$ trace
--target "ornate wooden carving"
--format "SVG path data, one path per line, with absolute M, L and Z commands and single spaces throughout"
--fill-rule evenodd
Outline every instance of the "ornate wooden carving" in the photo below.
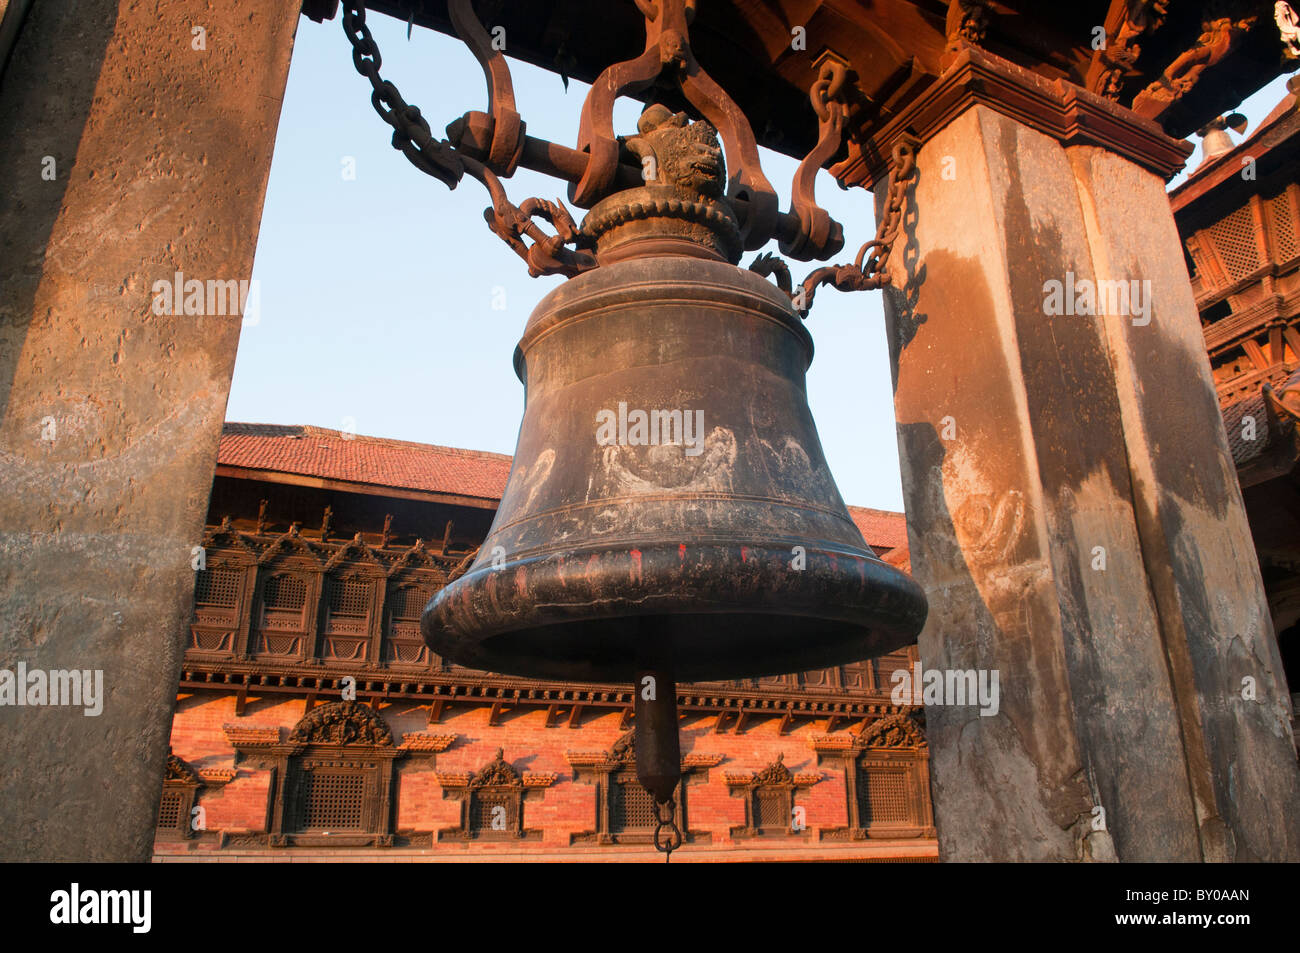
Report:
M 308 711 L 289 733 L 287 742 L 281 742 L 279 728 L 225 725 L 225 733 L 236 751 L 237 760 L 271 772 L 271 791 L 265 835 L 240 835 L 270 847 L 320 846 L 343 847 L 389 847 L 397 843 L 393 829 L 395 765 L 400 758 L 433 758 L 453 742 L 455 735 L 405 734 L 401 747 L 394 745 L 391 729 L 372 707 L 351 700 L 323 704 Z
M 556 775 L 518 771 L 504 759 L 504 750 L 498 747 L 494 758 L 473 774 L 463 773 L 438 773 L 438 779 L 444 797 L 460 801 L 461 807 L 460 825 L 439 831 L 439 840 L 451 838 L 466 840 L 540 840 L 543 831 L 524 828 L 524 803 L 534 791 L 539 793 L 554 782 Z
M 746 818 L 744 825 L 731 828 L 730 834 L 735 839 L 762 837 L 774 837 L 810 839 L 811 835 L 806 816 L 798 816 L 795 811 L 797 795 L 821 779 L 820 773 L 793 774 L 784 763 L 784 752 L 775 761 L 756 773 L 726 773 L 723 777 L 733 796 L 744 798 Z
M 195 829 L 194 824 L 195 813 L 200 791 L 209 787 L 219 787 L 225 784 L 233 774 L 221 771 L 199 772 L 181 758 L 169 752 L 165 768 L 156 826 L 155 838 L 160 841 L 190 841 L 201 837 L 203 832 Z
M 1230 53 L 1242 35 L 1253 26 L 1257 18 L 1253 16 L 1241 18 L 1224 16 L 1203 21 L 1201 33 L 1193 46 L 1176 57 L 1159 77 L 1134 98 L 1132 108 L 1137 114 L 1149 118 L 1157 118 L 1171 105 L 1192 90 L 1206 70 L 1216 65 Z
M 920 719 L 924 712 L 909 706 L 870 723 L 856 735 L 845 734 L 815 736 L 810 740 L 820 763 L 826 758 L 843 772 L 847 803 L 848 826 L 839 828 L 822 828 L 821 839 L 830 841 L 872 838 L 908 838 L 935 837 L 935 831 L 929 795 L 928 746 Z
M 288 738 L 291 743 L 306 744 L 389 746 L 393 744 L 392 734 L 386 723 L 368 706 L 352 701 L 342 701 L 317 707 L 298 722 Z
M 649 844 L 653 842 L 655 817 L 652 799 L 636 778 L 635 729 L 624 732 L 606 752 L 567 752 L 566 758 L 574 769 L 576 781 L 592 784 L 595 788 L 595 815 L 593 829 L 570 835 L 570 844 Z M 687 755 L 682 760 L 682 779 L 674 795 L 674 815 L 678 828 L 684 832 L 685 843 L 707 843 L 713 836 L 707 832 L 688 830 L 686 787 L 707 780 L 707 770 L 724 760 L 722 755 Z

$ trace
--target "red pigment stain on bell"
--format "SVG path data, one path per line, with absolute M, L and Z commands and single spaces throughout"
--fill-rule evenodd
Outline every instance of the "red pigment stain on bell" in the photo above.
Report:
M 633 548 L 630 553 L 634 563 L 635 567 L 630 575 L 633 580 L 640 580 L 642 572 L 642 552 Z
M 527 572 L 525 567 L 521 566 L 516 570 L 515 577 L 515 588 L 517 593 L 521 596 L 527 595 Z
M 747 553 L 748 551 L 746 546 L 742 546 L 741 551 L 742 563 L 747 563 Z
M 686 544 L 679 544 L 679 560 L 684 562 L 685 557 L 686 553 Z

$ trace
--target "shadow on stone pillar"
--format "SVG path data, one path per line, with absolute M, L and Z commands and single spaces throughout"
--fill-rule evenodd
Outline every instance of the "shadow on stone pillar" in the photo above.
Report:
M 0 214 L 0 250 L 11 267 L 0 279 L 0 640 L 0 860 L 144 861 L 150 856 L 169 730 L 193 593 L 192 549 L 200 539 L 241 320 L 229 290 L 249 277 L 298 12 L 294 3 L 93 0 L 77 4 L 34 4 L 22 26 L 0 89 L 0 170 L 13 199 Z M 155 281 L 174 282 L 177 273 L 204 283 L 200 315 L 155 298 Z
M 995 714 L 950 698 L 926 706 L 933 798 L 943 860 L 1300 860 L 1300 786 L 1287 719 L 1289 713 L 1258 570 L 1201 340 L 1198 320 L 1162 180 L 1150 170 L 1182 154 L 1156 127 L 1109 103 L 972 51 L 910 109 L 921 139 L 917 178 L 886 304 L 913 574 L 926 589 L 932 611 L 919 643 L 925 669 L 998 672 L 1001 697 Z M 1140 282 L 1123 309 L 1075 307 L 1084 286 L 1121 278 Z M 1010 88 L 1018 98 L 1016 119 L 1000 112 L 997 97 Z M 1258 698 L 1241 699 L 1244 677 L 1252 677 Z

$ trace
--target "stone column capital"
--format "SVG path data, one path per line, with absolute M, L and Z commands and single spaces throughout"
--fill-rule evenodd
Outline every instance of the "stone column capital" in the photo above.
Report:
M 958 52 L 942 75 L 877 129 L 869 138 L 851 149 L 849 158 L 829 169 L 844 187 L 860 185 L 870 189 L 887 175 L 892 144 L 905 135 L 921 141 L 922 146 L 960 114 L 980 104 L 1058 140 L 1063 146 L 1088 145 L 1103 147 L 1168 180 L 1181 169 L 1194 148 L 1190 142 L 1169 137 L 1158 123 L 1064 79 L 1051 80 L 970 44 Z

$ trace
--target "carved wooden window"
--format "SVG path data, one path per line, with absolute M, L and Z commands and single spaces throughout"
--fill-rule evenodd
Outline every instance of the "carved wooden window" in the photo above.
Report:
M 593 784 L 596 788 L 594 803 L 595 812 L 593 829 L 570 835 L 570 844 L 651 844 L 658 822 L 658 810 L 652 798 L 636 777 L 634 731 L 629 731 L 616 741 L 610 750 L 603 752 L 569 752 L 567 756 L 575 771 L 576 780 Z M 682 762 L 683 778 L 674 791 L 674 817 L 679 830 L 683 832 L 688 843 L 706 842 L 711 834 L 688 830 L 685 790 L 688 779 L 702 775 L 707 780 L 707 770 L 722 760 L 722 755 L 688 755 Z
M 187 797 L 184 791 L 177 789 L 163 790 L 157 824 L 160 833 L 180 834 L 186 831 L 189 812 L 186 808 Z
M 893 679 L 893 672 L 900 670 L 909 670 L 912 666 L 912 658 L 908 649 L 903 649 L 881 657 L 875 661 L 874 665 L 876 674 L 876 687 L 879 692 L 890 693 L 895 686 Z
M 1243 278 L 1255 271 L 1260 266 L 1260 252 L 1257 240 L 1257 231 L 1251 207 L 1247 205 L 1239 208 L 1226 217 L 1210 226 L 1209 232 L 1219 257 L 1228 273 L 1231 282 Z
M 234 609 L 238 603 L 239 591 L 243 575 L 241 571 L 234 569 L 213 567 L 197 572 L 195 602 L 199 609 Z
M 485 789 L 472 791 L 469 816 L 470 833 L 478 837 L 490 837 L 494 834 L 513 837 L 520 824 L 519 815 L 521 792 L 515 788 Z
M 173 754 L 168 754 L 157 818 L 156 833 L 157 840 L 177 840 L 190 838 L 194 834 L 192 822 L 194 808 L 202 782 L 197 773 L 185 761 Z
M 263 740 L 245 742 L 231 738 L 239 758 L 271 772 L 271 801 L 266 833 L 264 842 L 273 847 L 387 847 L 393 845 L 394 762 L 409 752 L 394 746 L 390 728 L 370 706 L 352 700 L 314 706 L 293 728 L 286 743 Z M 241 737 L 269 732 L 274 739 L 279 729 L 238 728 Z
M 261 610 L 257 636 L 254 648 L 256 652 L 273 655 L 300 655 L 303 650 L 302 639 L 307 630 L 306 608 L 310 583 L 304 576 L 287 572 L 279 572 L 265 576 L 261 589 Z
M 638 780 L 634 770 L 618 772 L 611 776 L 609 799 L 609 830 L 611 834 L 653 834 L 658 822 L 657 810 L 652 796 Z
M 331 575 L 325 579 L 325 614 L 322 651 L 325 658 L 344 661 L 360 661 L 365 659 L 370 637 L 370 620 L 375 587 L 374 580 L 362 577 L 339 577 Z
M 783 833 L 789 830 L 791 826 L 793 806 L 792 801 L 792 788 L 758 788 L 755 793 L 757 828 L 764 833 Z
M 737 839 L 765 836 L 789 835 L 796 836 L 804 834 L 808 829 L 804 812 L 795 813 L 796 794 L 819 782 L 820 773 L 793 774 L 785 765 L 783 752 L 775 761 L 756 773 L 725 773 L 724 777 L 734 796 L 741 796 L 745 802 L 745 825 L 731 828 L 731 835 Z
M 1291 188 L 1275 196 L 1269 201 L 1269 205 L 1273 224 L 1274 259 L 1280 263 L 1285 263 L 1300 254 L 1300 247 L 1297 243 L 1296 229 L 1291 202 Z
M 296 833 L 339 831 L 358 831 L 376 833 L 375 800 L 378 772 L 361 767 L 345 767 L 336 762 L 302 759 L 296 766 L 289 832 Z
M 871 674 L 868 662 L 854 662 L 842 666 L 844 688 L 849 690 L 860 691 L 871 691 L 874 687 L 871 681 Z
M 413 585 L 406 585 L 391 588 L 388 595 L 389 618 L 386 660 L 391 663 L 407 665 L 424 665 L 430 661 L 430 654 L 420 632 L 420 618 L 432 595 L 432 589 Z
M 235 650 L 235 639 L 245 620 L 241 610 L 243 591 L 248 573 L 245 568 L 227 565 L 211 565 L 196 573 L 194 609 L 190 648 L 199 652 L 228 654 Z
M 461 821 L 459 827 L 442 829 L 440 837 L 493 840 L 540 839 L 542 831 L 524 829 L 524 801 L 529 795 L 537 796 L 556 779 L 556 774 L 518 773 L 504 758 L 504 751 L 498 748 L 494 759 L 472 775 L 465 773 L 439 773 L 437 777 L 444 796 L 461 801 Z
M 859 802 L 859 823 L 866 829 L 878 824 L 905 824 L 913 822 L 912 800 L 909 789 L 907 768 L 869 763 L 859 767 L 857 790 Z

